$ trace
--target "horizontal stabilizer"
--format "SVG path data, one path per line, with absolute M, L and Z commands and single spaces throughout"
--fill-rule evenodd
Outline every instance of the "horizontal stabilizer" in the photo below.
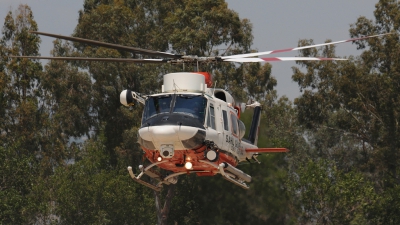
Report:
M 246 153 L 272 153 L 285 152 L 289 152 L 289 150 L 285 148 L 256 148 L 252 149 L 245 149 Z

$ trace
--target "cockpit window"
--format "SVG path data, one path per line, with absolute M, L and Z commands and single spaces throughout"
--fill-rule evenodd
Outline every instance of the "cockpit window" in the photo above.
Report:
M 194 118 L 198 120 L 203 124 L 204 123 L 206 106 L 207 106 L 207 99 L 200 95 L 181 94 L 175 95 L 165 95 L 151 96 L 146 100 L 142 122 L 146 120 L 155 115 L 165 113 L 180 113 Z
M 157 114 L 164 113 L 169 113 L 171 108 L 172 95 L 162 95 L 160 96 L 155 96 L 149 97 L 146 101 L 144 112 L 144 118 L 146 119 L 153 116 Z
M 175 113 L 183 113 L 193 117 L 197 119 L 202 123 L 204 123 L 205 111 L 205 109 L 207 104 L 207 100 L 203 97 L 200 95 L 177 95 L 175 101 L 174 107 L 172 112 Z

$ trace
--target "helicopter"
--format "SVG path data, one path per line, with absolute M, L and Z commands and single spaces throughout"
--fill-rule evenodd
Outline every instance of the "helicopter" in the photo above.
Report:
M 228 181 L 245 189 L 249 189 L 248 183 L 253 179 L 250 175 L 237 168 L 239 163 L 251 160 L 260 164 L 256 157 L 263 153 L 270 153 L 289 152 L 287 148 L 259 148 L 257 145 L 262 107 L 260 103 L 256 101 L 245 104 L 239 106 L 228 91 L 213 86 L 212 75 L 206 72 L 178 72 L 163 75 L 163 83 L 160 93 L 147 95 L 129 90 L 123 90 L 120 95 L 121 104 L 128 107 L 137 102 L 143 105 L 144 109 L 142 114 L 141 125 L 138 131 L 138 142 L 148 162 L 147 166 L 139 165 L 139 174 L 135 175 L 131 166 L 127 168 L 131 178 L 135 181 L 156 191 L 160 191 L 163 185 L 176 184 L 180 175 L 195 173 L 199 176 L 214 176 L 219 174 Z M 104 58 L 70 57 L 18 56 L 10 56 L 16 58 L 46 59 L 53 60 L 77 60 L 115 62 L 142 63 L 198 64 L 203 63 L 212 63 L 235 62 L 239 63 L 310 60 L 347 60 L 343 58 L 293 57 L 279 57 L 259 58 L 259 56 L 338 44 L 382 36 L 388 34 L 380 34 L 327 43 L 268 51 L 226 56 L 217 56 L 203 57 L 188 55 L 183 55 L 150 50 L 80 38 L 35 31 L 29 33 L 125 51 L 157 58 Z M 246 139 L 244 136 L 246 132 L 245 124 L 240 120 L 240 115 L 247 107 L 253 110 L 252 120 Z M 151 183 L 141 179 L 144 175 L 149 176 Z M 167 171 L 166 175 L 161 174 L 155 167 Z

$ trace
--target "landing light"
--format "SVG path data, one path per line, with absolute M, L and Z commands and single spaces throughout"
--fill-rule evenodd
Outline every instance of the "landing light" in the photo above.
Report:
M 159 156 L 157 159 L 158 162 L 162 161 L 162 157 Z
M 190 162 L 186 162 L 185 164 L 185 168 L 188 170 L 192 169 L 192 163 Z

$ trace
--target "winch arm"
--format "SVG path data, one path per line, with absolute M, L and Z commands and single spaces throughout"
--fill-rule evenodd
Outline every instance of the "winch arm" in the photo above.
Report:
M 140 96 L 135 92 L 132 92 L 132 96 L 135 100 L 144 105 L 145 105 L 145 99 Z

